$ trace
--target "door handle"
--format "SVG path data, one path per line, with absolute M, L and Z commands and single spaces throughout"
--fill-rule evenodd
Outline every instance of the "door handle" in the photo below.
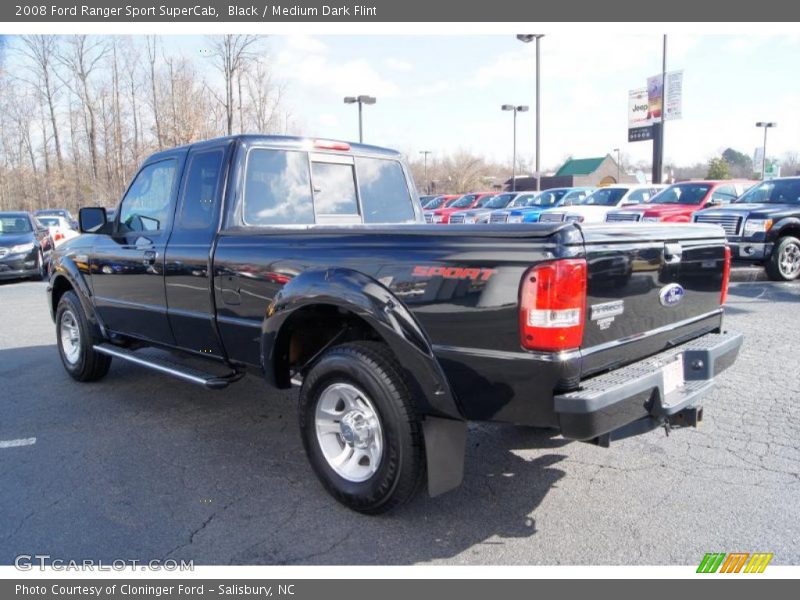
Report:
M 158 255 L 155 250 L 146 250 L 143 255 L 143 265 L 150 266 L 154 264 L 156 260 Z

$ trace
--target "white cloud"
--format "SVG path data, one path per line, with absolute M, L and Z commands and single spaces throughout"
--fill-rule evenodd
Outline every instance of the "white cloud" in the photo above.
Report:
M 394 81 L 383 76 L 365 58 L 346 61 L 333 60 L 322 54 L 311 54 L 300 56 L 288 50 L 279 53 L 277 63 L 281 75 L 288 79 L 295 80 L 304 86 L 322 89 L 336 95 L 368 94 L 381 97 L 390 97 L 397 94 L 398 86 Z
M 328 113 L 323 113 L 318 115 L 317 119 L 321 126 L 328 128 L 335 127 L 339 125 L 339 121 L 338 117 L 332 114 Z
M 318 39 L 308 35 L 300 34 L 302 35 L 291 35 L 285 37 L 286 47 L 296 51 L 317 54 L 327 52 L 328 49 L 326 45 Z
M 397 71 L 409 71 L 413 69 L 413 65 L 407 61 L 393 57 L 390 57 L 384 60 L 386 66 L 390 69 Z

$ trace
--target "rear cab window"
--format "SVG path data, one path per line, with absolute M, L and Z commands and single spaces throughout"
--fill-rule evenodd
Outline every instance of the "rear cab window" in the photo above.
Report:
M 268 148 L 255 146 L 247 150 L 240 213 L 244 226 L 279 226 L 325 224 L 387 224 L 414 223 L 417 219 L 412 191 L 401 163 L 395 158 Z

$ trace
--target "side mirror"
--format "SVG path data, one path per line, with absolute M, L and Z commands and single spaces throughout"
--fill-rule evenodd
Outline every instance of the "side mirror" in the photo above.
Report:
M 86 207 L 79 210 L 79 227 L 81 233 L 102 233 L 107 223 L 106 209 L 102 207 Z

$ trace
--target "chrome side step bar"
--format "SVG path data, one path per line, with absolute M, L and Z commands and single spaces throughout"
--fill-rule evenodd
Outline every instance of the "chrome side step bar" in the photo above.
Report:
M 149 356 L 140 352 L 136 352 L 110 344 L 105 343 L 94 346 L 94 350 L 100 353 L 133 363 L 146 368 L 153 370 L 211 389 L 222 389 L 241 378 L 244 374 L 236 371 L 226 375 L 217 375 L 209 373 L 187 366 L 174 363 L 160 357 Z

